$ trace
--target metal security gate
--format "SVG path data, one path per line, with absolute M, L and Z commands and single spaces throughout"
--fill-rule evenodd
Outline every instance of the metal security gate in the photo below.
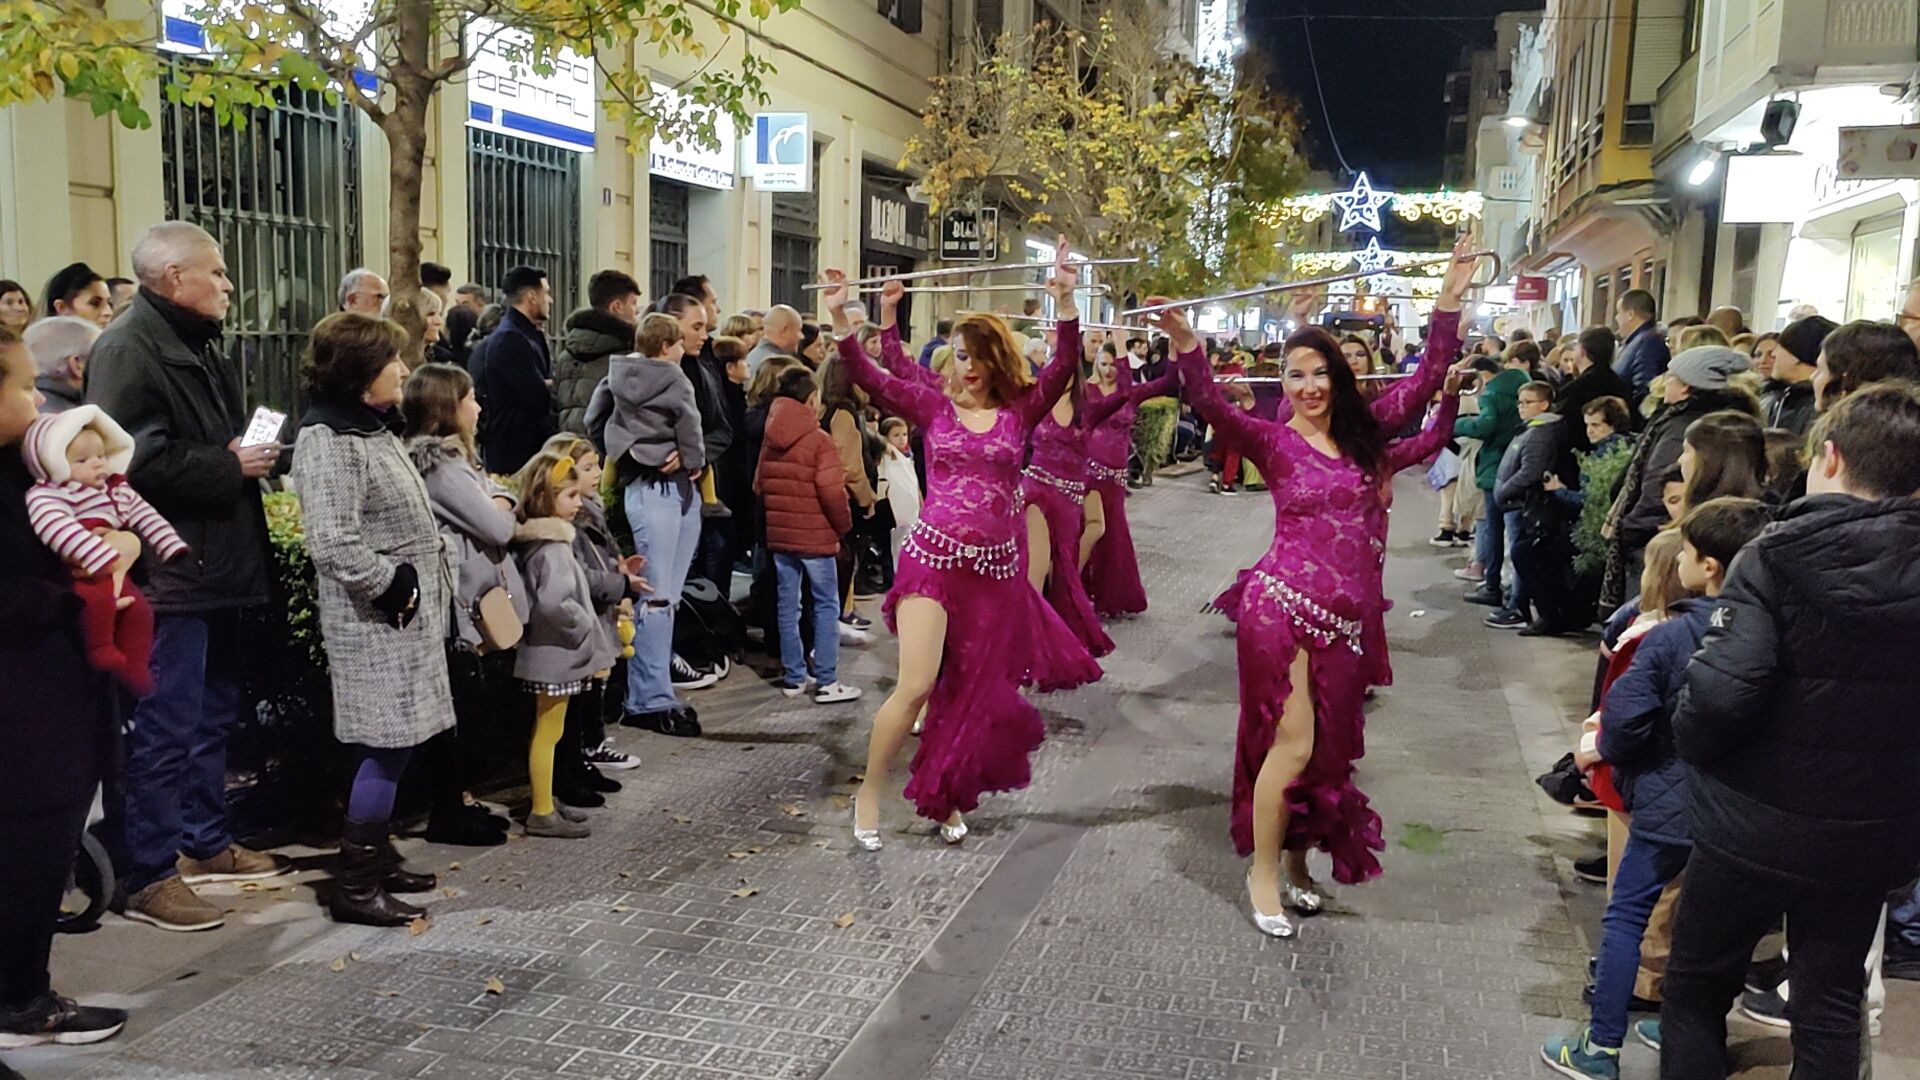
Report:
M 288 411 L 303 407 L 299 364 L 310 328 L 334 308 L 338 281 L 359 259 L 360 196 L 355 114 L 349 105 L 329 106 L 320 93 L 290 89 L 277 108 L 251 110 L 243 130 L 218 125 L 212 109 L 162 101 L 161 115 L 166 216 L 199 224 L 220 240 L 235 289 L 225 326 L 231 354 L 241 362 L 249 402 Z
M 815 299 L 802 287 L 817 277 L 821 146 L 815 145 L 811 190 L 804 193 L 776 193 L 771 196 L 771 296 L 773 304 L 786 304 L 808 314 L 815 310 Z
M 671 294 L 674 283 L 688 274 L 689 252 L 690 191 L 687 185 L 653 176 L 649 186 L 649 235 L 650 241 L 649 286 L 652 299 L 657 300 Z
M 553 296 L 554 313 L 549 322 L 549 334 L 557 333 L 567 315 L 580 303 L 581 219 L 581 155 L 574 151 L 477 128 L 469 128 L 468 163 L 472 280 L 497 291 L 508 269 L 525 264 L 546 271 Z

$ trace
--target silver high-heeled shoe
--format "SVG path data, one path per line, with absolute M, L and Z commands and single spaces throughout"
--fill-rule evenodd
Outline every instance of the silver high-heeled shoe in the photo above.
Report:
M 1325 903 L 1325 897 L 1315 882 L 1303 887 L 1295 884 L 1289 878 L 1282 882 L 1283 899 L 1285 903 L 1303 915 L 1314 915 L 1322 911 Z
M 879 851 L 883 845 L 879 829 L 863 829 L 858 825 L 857 794 L 851 801 L 851 821 L 853 835 L 857 845 L 864 850 L 871 852 Z
M 1246 878 L 1249 900 L 1249 906 L 1255 925 L 1262 933 L 1275 938 L 1289 939 L 1295 936 L 1295 926 L 1284 911 L 1271 915 L 1262 913 L 1253 901 L 1251 877 L 1251 868 L 1249 868 Z
M 951 825 L 943 823 L 939 826 L 939 833 L 944 842 L 950 845 L 956 845 L 962 842 L 969 834 L 969 828 L 963 818 L 959 823 Z

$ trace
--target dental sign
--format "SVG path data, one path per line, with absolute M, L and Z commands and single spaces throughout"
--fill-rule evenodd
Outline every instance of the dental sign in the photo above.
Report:
M 593 61 L 564 48 L 552 53 L 550 74 L 540 74 L 527 60 L 526 49 L 532 35 L 482 18 L 473 18 L 466 26 L 466 48 L 474 59 L 468 73 L 469 126 L 496 131 L 576 151 L 593 150 L 595 143 L 595 100 Z
M 735 186 L 739 165 L 738 142 L 732 118 L 722 109 L 713 111 L 716 146 L 709 149 L 691 137 L 681 142 L 667 142 L 656 133 L 649 145 L 649 172 L 654 175 L 696 186 L 729 191 Z M 653 95 L 659 100 L 661 113 L 676 112 L 684 115 L 693 108 L 686 96 L 669 86 L 655 82 L 652 86 Z

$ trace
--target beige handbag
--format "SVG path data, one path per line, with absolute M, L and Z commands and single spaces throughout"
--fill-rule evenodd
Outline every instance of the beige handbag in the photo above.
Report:
M 483 654 L 511 649 L 523 638 L 525 628 L 514 608 L 513 600 L 504 570 L 504 563 L 496 562 L 499 584 L 486 590 L 474 603 L 472 614 L 474 623 L 480 638 L 479 652 Z

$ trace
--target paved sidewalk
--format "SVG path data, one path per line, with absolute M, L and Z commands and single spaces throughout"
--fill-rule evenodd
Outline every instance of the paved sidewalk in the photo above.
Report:
M 846 797 L 863 761 L 867 721 L 892 674 L 890 641 L 842 658 L 847 680 L 869 689 L 865 702 L 831 708 L 786 701 L 746 670 L 698 697 L 709 737 L 695 741 L 622 733 L 644 760 L 583 841 L 521 840 L 481 853 L 404 843 L 416 864 L 443 872 L 424 933 L 333 926 L 317 911 L 305 879 L 324 877 L 326 855 L 301 851 L 302 878 L 256 890 L 217 889 L 231 925 L 208 935 L 171 935 L 111 918 L 97 933 L 56 942 L 56 978 L 63 991 L 136 1008 L 128 1034 L 98 1049 L 9 1055 L 29 1077 L 385 1077 L 835 1080 L 1458 1078 L 1545 1076 L 1539 1042 L 1576 1026 L 1601 890 L 1572 881 L 1568 861 L 1596 847 L 1600 829 L 1544 799 L 1529 779 L 1563 751 L 1591 680 L 1591 644 L 1524 640 L 1483 627 L 1447 572 L 1457 563 L 1426 547 L 1432 504 L 1403 477 L 1388 574 L 1397 683 L 1372 706 L 1361 782 L 1387 822 L 1384 878 L 1337 892 L 1330 910 L 1285 944 L 1254 932 L 1225 826 L 1236 691 L 1229 624 L 1200 606 L 1263 547 L 1272 521 L 1264 495 L 1210 496 L 1199 477 L 1163 481 L 1130 502 L 1154 610 L 1117 626 L 1103 684 L 1040 700 L 1050 727 L 1030 791 L 987 800 L 964 847 L 943 847 L 896 797 L 886 808 L 887 848 L 875 856 L 851 848 Z M 1920 1079 L 1920 992 L 1895 982 L 1875 1067 L 1880 1080 Z M 1748 1025 L 1735 1038 L 1744 1077 L 1785 1078 L 1786 1040 Z M 1657 1075 L 1651 1051 L 1628 1049 L 1628 1080 Z

